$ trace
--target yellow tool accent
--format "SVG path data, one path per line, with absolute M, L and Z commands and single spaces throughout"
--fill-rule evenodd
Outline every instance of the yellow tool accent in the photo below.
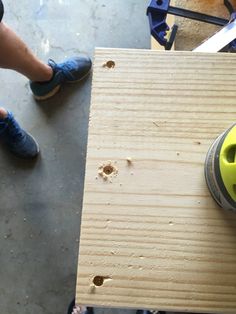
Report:
M 224 183 L 225 187 L 233 200 L 236 201 L 236 125 L 234 125 L 229 132 L 225 138 L 220 151 L 219 159 L 221 176 Z

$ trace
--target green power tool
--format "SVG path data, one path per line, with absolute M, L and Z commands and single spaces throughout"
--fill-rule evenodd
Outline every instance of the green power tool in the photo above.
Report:
M 217 138 L 210 148 L 207 155 L 205 163 L 205 176 L 208 187 L 213 197 L 218 204 L 220 206 L 225 209 L 228 209 L 236 211 L 236 124 L 235 124 L 227 130 Z

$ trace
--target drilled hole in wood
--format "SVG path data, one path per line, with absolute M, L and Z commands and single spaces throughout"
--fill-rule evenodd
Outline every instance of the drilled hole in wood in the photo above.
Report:
M 106 174 L 108 176 L 112 174 L 115 170 L 115 168 L 111 165 L 106 165 L 108 166 L 104 166 L 103 170 L 104 174 Z
M 104 281 L 104 277 L 100 276 L 96 276 L 93 278 L 93 282 L 95 286 L 99 286 L 98 287 L 103 285 Z
M 111 60 L 110 60 L 106 62 L 104 66 L 110 69 L 115 67 L 115 62 Z
M 115 162 L 108 161 L 101 165 L 100 166 L 98 172 L 99 176 L 103 178 L 104 181 L 108 181 L 107 180 L 111 183 L 112 183 L 112 178 L 115 178 L 117 176 L 118 170 L 116 166 L 116 162 Z

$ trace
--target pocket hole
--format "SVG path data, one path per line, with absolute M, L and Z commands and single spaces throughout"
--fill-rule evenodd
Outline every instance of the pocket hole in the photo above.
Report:
M 104 277 L 100 276 L 95 276 L 93 279 L 93 281 L 94 285 L 98 287 L 103 285 L 104 281 Z
M 104 65 L 104 67 L 106 67 L 110 69 L 115 67 L 115 62 L 111 60 L 107 61 Z
M 108 176 L 112 174 L 113 173 L 115 169 L 114 168 L 112 165 L 108 165 L 103 168 L 103 172 Z
M 118 172 L 118 170 L 116 166 L 110 160 L 99 167 L 99 171 L 98 172 L 99 176 L 101 176 L 105 181 L 109 179 L 110 180 L 114 177 L 116 177 Z M 110 182 L 112 182 L 111 180 Z
M 156 3 L 157 5 L 161 6 L 163 4 L 163 0 L 157 0 Z

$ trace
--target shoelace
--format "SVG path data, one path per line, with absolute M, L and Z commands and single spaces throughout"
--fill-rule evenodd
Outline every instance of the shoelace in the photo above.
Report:
M 23 134 L 21 129 L 19 125 L 14 118 L 14 117 L 12 113 L 8 113 L 8 116 L 6 122 L 6 128 L 8 125 L 8 130 L 9 134 L 14 141 L 17 141 L 23 137 Z
M 71 73 L 74 68 L 74 64 L 73 63 L 68 61 L 65 63 L 61 64 L 57 64 L 54 60 L 50 59 L 49 58 L 48 63 L 52 68 L 55 71 L 53 72 L 61 71 L 64 75 L 67 78 L 71 80 L 75 79 L 74 78 L 73 74 Z

